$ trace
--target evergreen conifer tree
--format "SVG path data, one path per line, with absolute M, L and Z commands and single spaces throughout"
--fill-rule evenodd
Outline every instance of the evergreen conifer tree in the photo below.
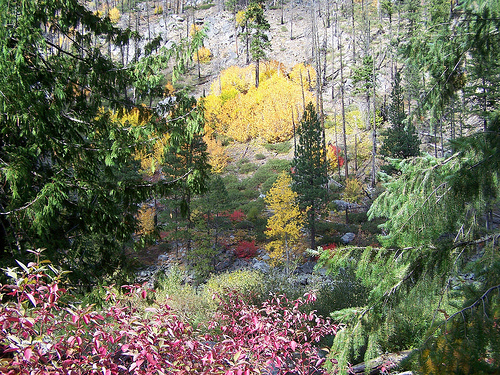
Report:
M 419 149 L 420 143 L 419 139 L 411 122 L 407 121 L 407 117 L 404 108 L 404 98 L 399 71 L 395 76 L 394 85 L 391 94 L 391 101 L 388 115 L 391 127 L 381 134 L 386 137 L 380 151 L 382 155 L 394 158 L 406 158 L 420 155 Z
M 298 193 L 299 205 L 302 210 L 307 210 L 307 225 L 309 230 L 310 242 L 310 248 L 316 249 L 316 224 L 317 216 L 322 209 L 327 197 L 327 165 L 323 139 L 324 135 L 319 119 L 312 103 L 310 101 L 306 106 L 302 119 L 297 130 L 298 140 L 292 164 L 293 168 L 293 189 Z
M 256 74 L 255 79 L 255 86 L 259 87 L 259 75 L 260 77 L 259 68 L 260 62 L 266 58 L 266 50 L 272 49 L 267 33 L 270 29 L 270 25 L 265 17 L 263 7 L 263 2 L 259 0 L 252 0 L 250 3 L 245 13 L 245 18 L 247 30 L 250 36 L 250 51 L 252 58 L 256 65 L 255 70 Z
M 140 124 L 120 121 L 133 105 L 124 94 L 131 87 L 146 91 L 145 78 L 140 72 L 143 60 L 126 69 L 103 52 L 102 39 L 121 48 L 127 45 L 132 33 L 115 27 L 109 18 L 99 16 L 75 0 L 61 2 L 50 0 L 0 2 L 0 163 L 0 216 L 4 238 L 1 249 L 2 262 L 10 262 L 13 258 L 24 259 L 26 249 L 47 248 L 46 254 L 53 261 L 72 271 L 71 278 L 95 283 L 106 274 L 114 274 L 126 264 L 125 247 L 136 230 L 136 216 L 138 204 L 150 198 L 154 192 L 164 194 L 174 185 L 169 181 L 145 181 L 136 158 L 139 151 L 151 148 L 156 141 L 154 136 L 168 132 L 168 120 L 143 105 L 134 108 L 139 114 Z M 167 62 L 168 50 L 157 61 Z M 137 98 L 150 99 L 150 95 L 138 93 Z
M 369 211 L 369 218 L 382 217 L 388 219 L 383 225 L 384 235 L 379 238 L 385 248 L 348 247 L 334 254 L 324 253 L 319 261 L 335 270 L 341 267 L 353 269 L 363 284 L 371 289 L 367 306 L 335 313 L 339 320 L 347 323 L 345 329 L 337 333 L 331 353 L 341 363 L 358 360 L 368 361 L 384 352 L 416 348 L 406 366 L 418 373 L 451 374 L 497 372 L 500 361 L 499 322 L 500 301 L 498 297 L 500 264 L 498 240 L 500 236 L 498 228 L 488 225 L 492 205 L 498 202 L 500 190 L 500 119 L 494 85 L 482 86 L 482 82 L 495 82 L 495 62 L 481 73 L 476 68 L 483 61 L 499 61 L 499 49 L 491 48 L 497 44 L 500 24 L 500 3 L 490 1 L 465 1 L 460 4 L 460 12 L 455 13 L 449 2 L 437 0 L 432 2 L 426 22 L 431 33 L 414 34 L 404 53 L 426 73 L 432 88 L 426 94 L 422 108 L 437 114 L 466 87 L 476 91 L 480 102 L 486 95 L 487 103 L 480 112 L 475 105 L 464 105 L 464 116 L 476 121 L 481 116 L 476 132 L 453 142 L 454 154 L 445 159 L 428 156 L 396 161 L 395 165 L 400 172 L 398 176 L 386 177 L 385 191 L 375 200 Z

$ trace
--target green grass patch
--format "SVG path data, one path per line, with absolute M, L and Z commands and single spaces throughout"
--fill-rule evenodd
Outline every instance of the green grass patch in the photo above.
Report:
M 284 142 L 272 144 L 264 144 L 264 148 L 266 148 L 266 150 L 280 154 L 284 154 L 289 152 L 291 150 L 292 146 L 291 142 L 290 141 L 286 141 Z

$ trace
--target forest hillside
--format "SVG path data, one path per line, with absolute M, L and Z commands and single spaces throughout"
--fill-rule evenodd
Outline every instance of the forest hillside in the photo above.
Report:
M 229 1 L 137 0 L 54 1 L 0 1 L 0 263 L 2 267 L 0 317 L 0 372 L 10 374 L 306 374 L 494 374 L 500 372 L 500 291 L 499 226 L 500 116 L 498 108 L 500 6 L 497 1 L 401 0 Z

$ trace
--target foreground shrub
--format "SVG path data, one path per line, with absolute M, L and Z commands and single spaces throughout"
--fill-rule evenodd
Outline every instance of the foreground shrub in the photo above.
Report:
M 281 374 L 322 374 L 326 372 L 320 367 L 324 362 L 313 345 L 325 336 L 335 334 L 336 328 L 331 322 L 311 313 L 300 312 L 299 307 L 316 299 L 311 293 L 291 302 L 282 296 L 264 302 L 260 308 L 243 301 L 237 293 L 222 299 L 218 311 L 201 333 L 172 313 L 167 303 L 143 308 L 138 301 L 146 300 L 151 292 L 137 285 L 124 287 L 124 293 L 117 295 L 111 288 L 107 297 L 109 306 L 97 312 L 92 306 L 84 307 L 62 301 L 68 292 L 62 286 L 62 274 L 51 266 L 33 262 L 26 265 L 19 262 L 21 269 L 8 269 L 7 274 L 14 282 L 1 288 L 4 293 L 0 313 L 0 373 L 9 374 L 216 374 L 231 375 L 270 372 Z

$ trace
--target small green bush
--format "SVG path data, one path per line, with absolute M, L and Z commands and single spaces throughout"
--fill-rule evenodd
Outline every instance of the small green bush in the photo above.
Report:
M 289 140 L 284 142 L 272 144 L 264 144 L 264 146 L 268 151 L 273 152 L 280 154 L 284 154 L 289 152 L 291 150 L 292 146 Z
M 236 229 L 244 229 L 249 230 L 254 228 L 254 225 L 252 221 L 247 220 L 243 220 L 239 222 L 236 222 L 234 225 L 235 230 Z
M 262 160 L 266 159 L 266 156 L 264 154 L 260 153 L 259 153 L 255 155 L 255 158 L 258 160 Z
M 259 187 L 271 177 L 275 178 L 281 171 L 290 171 L 290 163 L 288 160 L 280 159 L 271 159 L 265 164 L 260 167 L 254 174 L 251 179 L 247 183 L 248 187 L 257 188 Z
M 246 174 L 256 171 L 258 168 L 259 167 L 255 164 L 247 161 L 243 163 L 237 163 L 239 164 L 239 168 L 238 169 L 239 173 Z
M 198 10 L 205 10 L 209 9 L 214 6 L 214 3 L 204 3 L 206 4 L 202 4 L 197 7 Z
M 213 276 L 206 283 L 201 294 L 203 299 L 209 303 L 212 303 L 214 294 L 223 299 L 227 294 L 228 291 L 234 292 L 239 292 L 241 296 L 245 296 L 253 300 L 258 294 L 259 298 L 262 294 L 261 290 L 262 286 L 263 273 L 253 270 L 238 270 L 233 272 L 228 272 Z
M 265 207 L 265 203 L 263 199 L 261 198 L 260 198 L 253 201 L 249 202 L 244 206 L 243 205 L 242 210 L 246 213 L 247 217 L 247 219 L 252 220 L 252 221 L 260 217 Z
M 365 212 L 361 212 L 359 213 L 349 213 L 349 222 L 352 224 L 359 224 L 364 223 L 368 221 L 367 213 Z
M 382 230 L 378 226 L 385 222 L 385 219 L 381 218 L 377 218 L 377 219 L 369 221 L 362 223 L 361 228 L 364 231 L 374 234 L 382 234 Z

